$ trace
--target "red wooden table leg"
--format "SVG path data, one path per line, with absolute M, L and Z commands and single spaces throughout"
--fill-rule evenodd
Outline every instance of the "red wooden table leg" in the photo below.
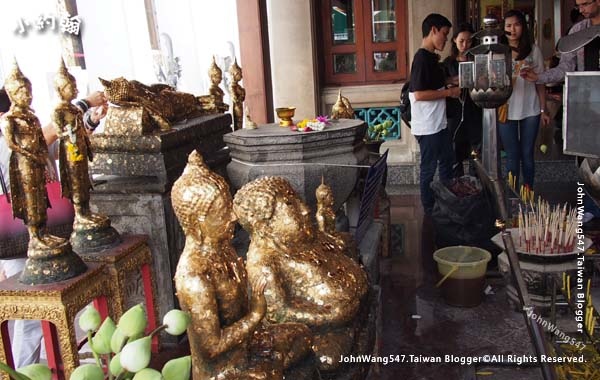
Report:
M 42 320 L 41 322 L 45 345 L 48 364 L 53 373 L 52 380 L 65 380 L 59 346 L 58 334 L 54 325 L 48 321 Z
M 148 329 L 150 332 L 157 328 L 157 324 L 154 301 L 154 293 L 152 283 L 152 279 L 151 266 L 148 264 L 143 264 L 141 267 L 141 273 L 142 277 L 147 311 L 148 321 Z M 159 347 L 158 334 L 153 336 L 152 341 L 151 348 L 152 352 L 156 353 L 159 351 Z
M 12 354 L 12 350 L 10 337 L 8 325 L 9 321 L 5 320 L 0 323 L 0 331 L 5 357 L 5 362 L 9 367 L 14 368 L 14 360 Z
M 103 320 L 108 316 L 109 316 L 107 299 L 105 295 L 102 295 L 93 300 L 93 304 L 96 309 L 99 313 L 101 318 L 101 320 Z

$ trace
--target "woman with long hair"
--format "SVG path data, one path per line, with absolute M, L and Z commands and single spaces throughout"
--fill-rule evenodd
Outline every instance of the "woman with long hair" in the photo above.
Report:
M 470 98 L 468 89 L 462 89 L 459 99 L 447 98 L 447 107 L 448 125 L 453 137 L 455 155 L 456 160 L 453 166 L 453 171 L 455 176 L 459 176 L 464 174 L 463 165 L 463 161 L 469 158 L 472 151 L 480 149 L 482 134 L 482 110 Z M 451 41 L 451 55 L 446 58 L 442 64 L 447 77 L 456 77 L 459 73 L 459 63 L 468 61 L 467 53 L 472 45 L 472 37 L 474 30 L 470 24 L 464 23 L 459 25 L 454 34 Z
M 543 127 L 549 124 L 550 119 L 544 109 L 546 97 L 544 85 L 537 85 L 528 81 L 521 77 L 521 70 L 528 69 L 540 74 L 544 69 L 543 57 L 540 49 L 532 42 L 524 13 L 517 10 L 509 10 L 504 17 L 504 25 L 505 35 L 501 39 L 511 48 L 513 61 L 512 74 L 513 92 L 507 103 L 508 110 L 499 111 L 498 124 L 499 134 L 507 156 L 506 165 L 506 171 L 518 179 L 522 165 L 523 176 L 522 185 L 533 189 L 535 172 L 534 157 L 534 147 L 541 119 Z

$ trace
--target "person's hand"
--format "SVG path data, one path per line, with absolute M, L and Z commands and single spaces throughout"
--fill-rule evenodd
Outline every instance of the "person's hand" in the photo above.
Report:
M 104 93 L 105 92 L 99 91 L 95 91 L 87 96 L 85 100 L 91 108 L 92 107 L 96 107 L 104 105 L 108 102 Z
M 557 102 L 562 103 L 562 93 L 548 93 L 546 96 L 547 98 Z
M 447 85 L 451 85 L 458 86 L 459 85 L 459 81 L 458 76 L 451 76 L 453 77 L 449 77 L 446 79 L 446 83 Z
M 267 306 L 265 297 L 264 292 L 267 282 L 265 277 L 262 277 L 254 281 L 251 281 L 251 293 L 250 305 L 251 311 L 257 313 L 261 318 L 265 316 Z
M 448 95 L 447 93 L 447 97 L 455 98 L 459 98 L 461 93 L 461 88 L 457 87 L 451 87 L 447 89 Z
M 520 69 L 520 76 L 524 79 L 530 82 L 536 82 L 538 79 L 538 74 L 535 73 L 531 67 L 525 67 Z
M 543 127 L 545 127 L 549 125 L 551 120 L 550 116 L 544 112 L 545 113 L 541 113 L 542 128 Z
M 95 107 L 93 107 L 90 111 L 90 118 L 93 123 L 96 124 L 103 118 L 107 115 L 108 106 L 105 102 L 105 104 Z

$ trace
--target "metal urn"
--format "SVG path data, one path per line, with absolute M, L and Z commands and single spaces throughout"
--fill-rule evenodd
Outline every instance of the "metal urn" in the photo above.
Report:
M 468 88 L 473 101 L 482 108 L 496 108 L 507 102 L 512 93 L 512 62 L 511 51 L 508 46 L 499 43 L 499 37 L 504 34 L 496 19 L 488 16 L 484 20 L 484 29 L 472 36 L 480 40 L 480 44 L 468 51 L 473 57 L 473 61 L 460 63 L 459 68 L 459 84 L 461 88 Z

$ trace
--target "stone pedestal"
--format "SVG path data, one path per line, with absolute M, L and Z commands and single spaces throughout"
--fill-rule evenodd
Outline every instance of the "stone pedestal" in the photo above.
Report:
M 577 267 L 576 256 L 573 260 L 560 263 L 537 263 L 520 260 L 519 265 L 533 305 L 545 312 L 550 311 L 552 294 L 551 281 L 554 278 L 559 288 L 562 281 L 562 273 L 565 272 L 573 277 L 576 275 Z M 519 303 L 517 291 L 512 283 L 512 278 L 510 270 L 510 264 L 507 256 L 504 251 L 498 257 L 498 267 L 500 271 L 507 283 L 507 294 L 509 301 L 513 306 L 518 307 Z M 557 288 L 557 292 L 561 290 Z
M 246 183 L 263 176 L 281 176 L 286 178 L 298 193 L 312 209 L 316 209 L 315 191 L 323 175 L 326 183 L 333 188 L 336 210 L 344 203 L 354 188 L 359 177 L 360 168 L 355 165 L 368 165 L 368 152 L 364 146 L 363 139 L 367 126 L 362 120 L 341 119 L 332 121 L 323 131 L 303 132 L 292 131 L 277 124 L 260 125 L 258 129 L 252 130 L 241 129 L 223 137 L 231 153 L 232 161 L 227 167 L 228 175 L 235 191 Z
M 195 149 L 200 152 L 211 169 L 222 174 L 229 159 L 222 136 L 231 130 L 231 118 L 229 114 L 204 116 L 173 125 L 172 130 L 144 136 L 109 136 L 101 134 L 92 136 L 92 141 L 95 158 L 90 170 L 99 182 L 95 187 L 91 197 L 92 210 L 109 216 L 114 227 L 122 234 L 141 234 L 150 236 L 148 242 L 152 255 L 154 275 L 158 291 L 156 295 L 158 314 L 160 318 L 177 304 L 173 282 L 173 278 L 179 257 L 184 245 L 185 238 L 172 209 L 170 195 L 170 189 L 173 183 L 181 174 L 186 164 L 189 153 Z M 125 286 L 132 289 L 141 288 L 142 280 L 138 273 L 130 278 Z M 164 333 L 160 340 L 166 344 L 173 343 L 176 339 Z

